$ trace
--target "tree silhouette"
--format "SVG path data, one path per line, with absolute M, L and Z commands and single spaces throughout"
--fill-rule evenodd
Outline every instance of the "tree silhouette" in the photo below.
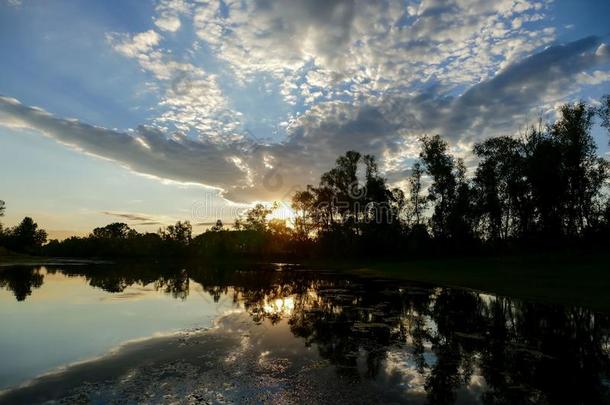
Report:
M 602 98 L 601 102 L 601 106 L 598 108 L 597 112 L 601 119 L 602 120 L 601 124 L 607 131 L 610 136 L 610 95 L 607 95 Z
M 92 235 L 94 238 L 107 239 L 122 239 L 127 238 L 131 229 L 127 224 L 123 223 L 113 223 L 102 227 L 98 227 L 93 230 Z
M 274 204 L 270 209 L 264 205 L 259 203 L 252 208 L 246 212 L 245 218 L 236 220 L 234 228 L 238 230 L 243 230 L 259 232 L 263 232 L 267 230 L 268 223 L 267 222 L 267 217 L 277 208 L 277 204 Z
M 479 225 L 483 236 L 492 240 L 526 234 L 530 226 L 532 215 L 531 203 L 527 190 L 524 169 L 523 145 L 521 141 L 513 138 L 504 136 L 490 139 L 474 145 L 474 152 L 480 161 L 475 173 L 474 183 L 476 198 L 475 202 L 476 210 L 479 216 Z
M 450 220 L 456 199 L 457 181 L 455 171 L 455 161 L 448 151 L 448 144 L 438 135 L 421 138 L 422 150 L 420 154 L 420 158 L 426 171 L 432 177 L 432 183 L 429 188 L 428 193 L 428 200 L 434 204 L 433 214 L 430 220 L 432 231 L 437 238 L 446 239 L 451 237 Z
M 192 227 L 189 221 L 179 221 L 174 225 L 170 225 L 165 228 L 159 229 L 159 233 L 161 237 L 165 240 L 175 242 L 185 246 L 189 244 L 192 238 Z
M 210 229 L 211 231 L 216 232 L 222 231 L 224 228 L 223 222 L 219 219 L 218 219 L 215 224 Z
M 316 205 L 316 193 L 312 186 L 308 184 L 306 190 L 295 192 L 292 198 L 291 206 L 296 214 L 294 226 L 296 237 L 301 241 L 308 240 L 318 223 Z
M 357 173 L 358 169 L 358 165 L 361 161 L 361 154 L 354 151 L 348 151 L 345 155 L 338 157 L 335 168 L 321 175 L 320 188 L 320 194 L 324 199 L 323 203 L 328 205 L 330 225 L 334 225 L 335 220 L 340 220 L 339 224 L 353 231 L 361 216 L 364 204 L 363 198 L 366 192 L 359 183 Z
M 2 200 L 0 200 L 0 217 L 2 217 L 4 216 L 5 208 L 5 202 Z M 2 224 L 0 221 L 0 244 L 2 244 L 4 229 Z
M 565 232 L 572 237 L 582 231 L 592 215 L 592 208 L 593 197 L 598 194 L 606 175 L 606 169 L 601 159 L 597 157 L 595 143 L 591 134 L 591 128 L 593 124 L 594 111 L 582 102 L 575 105 L 565 104 L 560 109 L 561 118 L 549 127 L 550 136 L 556 141 L 561 154 L 561 162 L 560 171 L 562 175 L 563 187 L 565 199 L 563 208 Z
M 188 220 L 159 230 L 158 234 L 140 234 L 121 222 L 94 229 L 90 237 L 54 241 L 44 250 L 49 255 L 106 256 L 250 255 L 261 256 L 395 256 L 471 254 L 526 251 L 546 249 L 562 249 L 567 246 L 586 249 L 598 249 L 610 241 L 610 195 L 608 186 L 610 163 L 599 155 L 591 132 L 596 114 L 601 118 L 601 124 L 610 130 L 610 96 L 606 96 L 601 107 L 595 109 L 582 102 L 561 106 L 556 121 L 529 128 L 521 138 L 505 136 L 486 139 L 473 145 L 476 167 L 466 167 L 464 162 L 451 154 L 449 144 L 438 135 L 422 137 L 419 159 L 414 165 L 407 181 L 409 188 L 408 199 L 400 188 L 392 188 L 379 169 L 375 157 L 352 150 L 337 158 L 334 166 L 320 176 L 319 184 L 294 192 L 291 202 L 295 217 L 292 227 L 280 220 L 268 220 L 277 206 L 256 205 L 235 221 L 234 231 L 224 230 L 220 221 L 207 232 L 194 238 Z M 0 241 L 8 246 L 12 229 Z
M 422 218 L 427 207 L 427 202 L 422 193 L 423 189 L 422 180 L 422 176 L 424 172 L 419 161 L 413 164 L 411 177 L 409 179 L 409 218 L 411 223 L 415 226 L 419 226 L 422 222 Z
M 37 253 L 44 243 L 46 243 L 47 237 L 46 231 L 39 229 L 37 224 L 29 217 L 25 217 L 17 226 L 6 230 L 3 235 L 4 242 L 8 248 L 18 252 L 27 253 Z

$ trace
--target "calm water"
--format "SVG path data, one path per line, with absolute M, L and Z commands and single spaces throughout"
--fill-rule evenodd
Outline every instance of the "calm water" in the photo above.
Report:
M 262 393 L 272 400 L 303 399 L 298 392 L 313 395 L 311 402 L 323 401 L 341 390 L 382 400 L 440 403 L 605 403 L 609 400 L 610 362 L 610 317 L 586 309 L 531 303 L 463 290 L 368 279 L 289 266 L 272 265 L 241 267 L 130 265 L 89 265 L 75 266 L 0 267 L 0 390 L 13 388 L 45 373 L 52 375 L 31 398 L 60 397 L 71 390 L 70 370 L 81 379 L 120 380 L 95 387 L 100 402 L 140 390 L 136 385 L 124 386 L 125 379 L 137 369 L 158 387 L 168 380 L 174 392 L 158 395 L 147 391 L 147 402 L 165 402 L 170 395 L 209 399 L 213 384 L 222 388 L 223 400 L 261 399 Z M 131 366 L 122 368 L 119 345 L 135 340 L 128 352 L 176 368 L 171 374 L 145 371 L 148 363 L 130 358 Z M 66 367 L 78 361 L 83 369 Z M 198 395 L 193 394 L 202 384 L 208 384 Z M 351 399 L 366 401 L 367 397 L 357 396 Z M 204 382 L 195 378 L 206 374 Z M 163 351 L 164 358 L 153 357 Z M 194 369 L 190 375 L 178 374 Z

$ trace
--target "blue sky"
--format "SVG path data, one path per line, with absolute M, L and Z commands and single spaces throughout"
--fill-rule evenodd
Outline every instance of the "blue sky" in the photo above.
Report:
M 230 221 L 236 209 L 252 202 L 287 199 L 291 191 L 313 181 L 332 164 L 335 157 L 349 149 L 376 154 L 390 182 L 401 186 L 417 153 L 417 136 L 436 132 L 448 138 L 455 154 L 471 162 L 471 144 L 490 136 L 518 133 L 541 116 L 551 120 L 559 104 L 580 99 L 593 103 L 610 90 L 610 30 L 607 25 L 610 2 L 603 0 L 485 0 L 325 1 L 321 0 L 188 2 L 180 0 L 98 2 L 0 0 L 0 199 L 7 201 L 6 225 L 30 214 L 55 237 L 82 232 L 118 219 L 146 231 L 182 218 L 200 224 L 199 230 L 219 216 Z M 608 136 L 597 126 L 594 131 L 602 155 L 608 152 Z

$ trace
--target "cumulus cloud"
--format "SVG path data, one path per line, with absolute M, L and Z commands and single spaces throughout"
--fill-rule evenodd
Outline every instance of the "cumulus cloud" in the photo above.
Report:
M 164 31 L 175 32 L 181 28 L 181 21 L 180 16 L 189 12 L 192 6 L 187 1 L 181 0 L 160 0 L 156 7 L 156 10 L 158 14 L 154 19 L 155 26 Z
M 222 189 L 227 197 L 241 201 L 251 201 L 283 197 L 295 186 L 301 186 L 316 179 L 339 154 L 355 147 L 365 153 L 371 153 L 391 161 L 408 151 L 418 135 L 437 132 L 454 139 L 476 139 L 506 131 L 514 131 L 517 126 L 525 124 L 527 115 L 534 107 L 564 95 L 576 78 L 598 66 L 610 63 L 610 56 L 597 51 L 602 44 L 600 38 L 590 37 L 569 44 L 552 47 L 508 67 L 493 78 L 472 87 L 459 96 L 451 97 L 437 94 L 433 90 L 404 96 L 390 96 L 378 99 L 371 103 L 355 106 L 348 102 L 332 101 L 317 104 L 290 123 L 287 129 L 289 136 L 285 141 L 272 144 L 255 144 L 238 141 L 221 144 L 142 126 L 128 133 L 88 125 L 75 120 L 57 118 L 38 108 L 25 106 L 13 99 L 0 97 L 0 123 L 7 126 L 35 129 L 61 142 L 89 153 L 114 160 L 138 172 L 174 180 L 204 184 Z M 389 167 L 388 175 L 397 182 L 406 167 Z M 595 71 L 593 77 L 601 75 Z
M 393 88 L 400 88 L 433 79 L 452 84 L 477 81 L 485 78 L 504 65 L 555 39 L 553 29 L 527 29 L 525 24 L 542 20 L 548 1 L 478 0 L 408 1 L 406 7 L 403 2 L 354 0 L 327 1 L 297 0 L 288 3 L 274 0 L 244 1 L 225 1 L 226 11 L 222 11 L 221 2 L 212 1 L 194 7 L 194 24 L 198 36 L 212 48 L 216 56 L 229 64 L 240 80 L 251 80 L 258 72 L 266 72 L 289 84 L 313 71 L 318 75 L 329 75 L 324 81 L 336 81 L 341 77 L 350 88 L 346 91 L 327 91 L 330 97 L 349 95 L 354 98 L 370 97 Z M 317 90 L 301 87 L 284 94 L 288 101 L 300 98 L 306 100 Z
M 115 42 L 114 49 L 126 56 L 131 57 L 141 57 L 158 45 L 162 37 L 154 30 L 148 30 L 148 31 L 136 34 L 132 36 L 122 35 L 123 36 L 109 34 L 108 38 L 109 40 Z
M 229 107 L 229 102 L 221 90 L 216 76 L 189 62 L 175 60 L 174 55 L 160 48 L 162 36 L 152 29 L 135 35 L 111 33 L 106 36 L 115 51 L 138 62 L 142 69 L 152 74 L 157 81 L 157 86 L 160 90 L 158 114 L 152 121 L 164 130 L 173 129 L 185 132 L 196 131 L 200 138 L 212 142 L 223 142 L 235 140 L 241 137 L 237 130 L 240 126 L 240 116 Z
M 161 30 L 175 32 L 180 28 L 181 24 L 179 17 L 172 15 L 162 16 L 155 19 L 155 25 L 161 29 Z
M 404 2 L 351 0 L 296 0 L 288 3 L 271 0 L 185 3 L 177 0 L 160 1 L 153 22 L 157 28 L 134 34 L 110 33 L 107 41 L 119 55 L 131 59 L 152 77 L 159 92 L 159 108 L 147 124 L 126 133 L 57 117 L 9 98 L 0 98 L 0 125 L 32 129 L 82 151 L 116 161 L 134 171 L 163 178 L 215 187 L 231 200 L 247 202 L 287 198 L 294 188 L 318 181 L 319 175 L 330 167 L 337 156 L 352 148 L 376 155 L 390 181 L 398 183 L 407 175 L 408 160 L 416 156 L 418 136 L 437 132 L 449 138 L 459 154 L 469 150 L 472 142 L 491 135 L 510 134 L 530 121 L 537 109 L 552 105 L 581 86 L 607 81 L 610 49 L 600 38 L 591 37 L 563 45 L 548 46 L 554 39 L 554 30 L 542 24 L 548 1 L 504 0 L 428 0 Z M 236 80 L 237 88 L 250 81 L 260 81 L 260 88 L 267 89 L 272 79 L 287 104 L 295 106 L 292 114 L 278 124 L 284 136 L 271 142 L 248 141 L 243 124 L 243 115 L 227 95 L 222 80 Z M 198 35 L 193 47 L 182 56 L 166 50 L 164 41 L 190 22 Z M 220 67 L 215 70 L 201 67 L 192 56 L 204 48 Z
M 109 35 L 109 41 L 117 52 L 138 61 L 141 67 L 155 76 L 161 100 L 157 117 L 151 121 L 165 130 L 197 131 L 199 135 L 218 142 L 237 139 L 243 136 L 244 119 L 258 119 L 243 116 L 223 92 L 217 73 L 210 74 L 188 58 L 203 51 L 200 41 L 223 68 L 224 80 L 234 80 L 241 84 L 256 81 L 267 89 L 279 81 L 279 93 L 288 105 L 310 107 L 329 100 L 349 101 L 354 105 L 371 103 L 390 94 L 412 92 L 426 85 L 444 86 L 446 90 L 474 84 L 494 76 L 496 72 L 554 39 L 554 28 L 541 26 L 534 29 L 527 24 L 542 20 L 550 0 L 430 0 L 401 2 L 388 0 L 372 2 L 365 0 L 299 0 L 284 2 L 276 0 L 228 1 L 213 0 L 191 3 L 180 0 L 160 0 L 153 21 L 161 30 L 168 30 L 160 20 L 191 22 L 198 39 L 187 53 L 179 57 L 163 49 L 163 37 L 152 30 L 133 35 L 114 33 Z M 276 126 L 280 132 L 283 126 L 279 121 Z M 511 27 L 517 19 L 520 27 Z
M 417 156 L 417 139 L 424 134 L 439 133 L 451 140 L 457 154 L 463 156 L 471 150 L 472 143 L 489 136 L 514 133 L 537 118 L 537 109 L 545 105 L 551 106 L 579 88 L 579 80 L 585 72 L 593 70 L 592 77 L 601 80 L 605 77 L 596 67 L 608 65 L 610 59 L 596 52 L 602 42 L 599 38 L 589 37 L 569 44 L 550 47 L 539 53 L 509 66 L 492 78 L 471 87 L 458 96 L 449 96 L 432 89 L 408 95 L 391 95 L 377 99 L 370 103 L 355 106 L 348 102 L 331 101 L 318 104 L 290 123 L 288 130 L 290 135 L 287 141 L 261 150 L 274 156 L 274 173 L 281 173 L 285 181 L 300 185 L 315 181 L 320 173 L 326 169 L 336 156 L 354 148 L 364 153 L 371 153 L 381 158 L 381 165 L 390 181 L 398 182 L 406 176 L 408 167 L 406 160 Z M 272 197 L 271 193 L 260 195 L 265 189 L 258 180 L 255 187 L 232 190 L 233 195 L 256 194 L 259 198 Z M 258 159 L 253 159 L 253 170 L 258 173 L 265 171 L 255 165 Z

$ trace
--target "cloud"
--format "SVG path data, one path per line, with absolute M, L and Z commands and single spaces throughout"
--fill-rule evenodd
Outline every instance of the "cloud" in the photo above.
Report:
M 350 148 L 377 155 L 390 180 L 399 181 L 405 176 L 408 159 L 414 157 L 416 138 L 425 133 L 439 133 L 451 139 L 458 150 L 467 150 L 471 142 L 487 136 L 511 132 L 527 122 L 531 112 L 555 102 L 584 85 L 607 81 L 610 47 L 594 36 L 563 45 L 547 47 L 555 38 L 554 28 L 544 25 L 548 1 L 500 0 L 430 0 L 401 2 L 352 0 L 297 0 L 286 3 L 272 0 L 185 3 L 177 0 L 159 1 L 150 29 L 136 34 L 108 33 L 108 44 L 122 57 L 130 59 L 147 74 L 146 80 L 157 93 L 159 104 L 145 125 L 123 132 L 58 117 L 6 97 L 0 98 L 0 125 L 36 130 L 73 148 L 114 161 L 134 171 L 166 179 L 215 187 L 231 200 L 250 201 L 286 198 L 293 188 L 317 181 L 320 173 L 328 169 L 336 157 Z M 239 91 L 248 88 L 244 84 L 255 82 L 263 90 L 279 88 L 280 96 L 294 108 L 281 124 L 281 135 L 272 142 L 251 142 L 245 134 L 243 112 L 237 110 L 227 91 L 227 80 Z M 168 42 L 187 24 L 191 24 L 198 38 L 182 54 L 168 49 Z M 196 57 L 204 54 L 209 60 L 203 67 Z
M 154 22 L 157 27 L 163 31 L 174 32 L 178 31 L 181 27 L 181 21 L 180 16 L 189 13 L 191 9 L 191 5 L 187 1 L 181 0 L 162 0 L 157 3 L 156 9 L 158 16 L 154 18 Z
M 494 130 L 514 128 L 514 121 L 520 119 L 523 123 L 523 114 L 530 112 L 532 108 L 550 102 L 549 98 L 559 99 L 573 89 L 573 80 L 579 73 L 588 71 L 598 66 L 610 63 L 610 55 L 596 52 L 603 45 L 599 37 L 588 37 L 568 44 L 550 47 L 539 53 L 509 66 L 492 79 L 474 86 L 454 101 L 451 112 L 443 124 L 443 133 L 447 134 L 452 130 L 460 134 L 467 132 L 483 133 L 490 125 Z
M 199 138 L 212 142 L 223 142 L 243 137 L 238 132 L 240 125 L 239 114 L 229 108 L 229 103 L 220 88 L 217 76 L 209 73 L 189 62 L 175 60 L 175 56 L 160 47 L 162 36 L 152 29 L 135 35 L 113 33 L 107 34 L 107 40 L 115 51 L 126 57 L 136 60 L 142 69 L 153 75 L 157 82 L 155 87 L 160 90 L 159 101 L 159 114 L 151 122 L 163 130 L 173 129 L 183 132 L 196 131 Z
M 193 225 L 195 226 L 212 226 L 216 225 L 217 221 L 211 221 L 209 222 L 198 222 Z
M 535 119 L 540 108 L 564 101 L 571 93 L 580 89 L 579 79 L 591 70 L 594 80 L 603 80 L 608 76 L 595 68 L 608 66 L 610 56 L 596 52 L 602 45 L 601 38 L 589 37 L 568 44 L 555 46 L 508 66 L 494 77 L 471 87 L 458 96 L 445 95 L 434 88 L 407 96 L 391 95 L 377 99 L 374 103 L 356 106 L 348 102 L 334 102 L 320 103 L 292 122 L 289 128 L 290 138 L 284 143 L 270 146 L 268 150 L 275 158 L 273 169 L 300 185 L 313 180 L 339 155 L 352 148 L 378 156 L 389 179 L 398 183 L 406 174 L 405 158 L 413 158 L 418 136 L 428 133 L 439 133 L 451 140 L 458 153 L 463 155 L 471 150 L 471 143 L 487 137 L 502 134 L 512 134 Z
M 283 197 L 294 187 L 315 181 L 321 172 L 327 169 L 336 156 L 354 148 L 392 161 L 405 152 L 420 134 L 437 132 L 454 139 L 476 139 L 506 131 L 513 131 L 527 122 L 525 117 L 536 107 L 556 97 L 562 97 L 576 76 L 610 61 L 610 56 L 597 52 L 601 44 L 600 38 L 590 37 L 569 44 L 552 47 L 508 67 L 493 78 L 471 87 L 458 97 L 441 96 L 432 90 L 406 96 L 392 96 L 381 98 L 372 103 L 355 106 L 348 102 L 331 101 L 317 104 L 293 121 L 287 128 L 288 137 L 284 142 L 269 144 L 248 144 L 240 141 L 218 144 L 173 133 L 165 133 L 155 128 L 141 127 L 127 133 L 91 126 L 78 121 L 57 118 L 38 108 L 24 106 L 14 99 L 0 98 L 0 122 L 4 125 L 34 129 L 72 147 L 116 161 L 137 172 L 179 181 L 198 183 L 222 189 L 227 197 L 239 201 L 263 200 Z M 398 174 L 404 174 L 404 168 L 394 168 L 389 177 L 398 180 Z
M 77 120 L 57 118 L 38 108 L 26 106 L 14 99 L 0 96 L 0 124 L 10 127 L 32 129 L 71 147 L 87 153 L 115 161 L 139 173 L 185 182 L 192 182 L 218 188 L 228 185 L 242 183 L 242 173 L 228 158 L 238 152 L 236 146 L 218 147 L 207 141 L 193 141 L 186 137 L 168 136 L 157 129 L 143 126 L 128 132 L 122 132 L 86 124 Z
M 150 226 L 163 225 L 175 222 L 171 219 L 166 217 L 153 216 L 145 214 L 124 212 L 120 212 L 102 211 L 101 213 L 105 215 L 117 218 L 124 220 L 131 221 L 130 225 L 135 226 Z
M 136 34 L 132 36 L 113 34 L 108 35 L 109 40 L 115 43 L 114 48 L 117 52 L 129 57 L 140 57 L 153 49 L 157 45 L 159 44 L 161 37 L 155 30 L 148 30 L 148 31 Z
M 313 58 L 332 64 L 350 41 L 350 34 L 356 6 L 355 2 L 350 0 L 329 1 L 319 0 L 283 2 L 264 0 L 247 2 L 231 1 L 225 2 L 228 10 L 226 14 L 220 13 L 220 2 L 212 2 L 196 9 L 195 24 L 198 37 L 212 45 L 219 57 L 231 64 L 233 69 L 240 73 L 250 74 L 256 71 L 265 71 L 280 74 L 286 69 L 298 69 L 306 61 Z
M 154 219 L 150 216 L 144 214 L 130 213 L 116 212 L 106 211 L 102 211 L 102 214 L 109 216 L 111 216 L 129 220 L 132 221 L 154 221 Z
M 163 38 L 153 30 L 134 35 L 114 33 L 108 35 L 109 41 L 116 51 L 137 61 L 143 69 L 153 74 L 158 81 L 151 86 L 159 92 L 158 115 L 149 122 L 165 131 L 174 129 L 186 133 L 195 131 L 198 136 L 219 144 L 244 139 L 245 122 L 261 123 L 265 118 L 248 116 L 235 109 L 236 100 L 231 100 L 223 90 L 222 82 L 233 81 L 243 84 L 256 81 L 266 88 L 277 86 L 286 103 L 293 106 L 306 106 L 303 112 L 317 103 L 332 101 L 348 101 L 353 105 L 373 104 L 396 93 L 419 91 L 422 86 L 436 85 L 448 92 L 458 86 L 467 87 L 492 77 L 499 70 L 554 39 L 554 29 L 543 26 L 530 26 L 538 20 L 542 24 L 549 1 L 545 0 L 433 0 L 399 2 L 393 1 L 337 0 L 296 0 L 287 3 L 275 0 L 237 1 L 206 1 L 191 4 L 180 0 L 161 0 L 157 5 L 153 23 L 169 18 L 191 23 L 198 39 L 187 52 L 179 56 L 164 48 Z M 199 66 L 193 55 L 199 55 L 203 54 L 219 66 L 213 75 Z M 285 133 L 280 122 L 270 125 L 278 133 Z M 521 22 L 518 29 L 511 26 L 517 18 Z
M 172 15 L 164 16 L 155 19 L 155 25 L 162 30 L 167 31 L 175 32 L 180 28 L 181 24 L 179 17 Z
M 532 29 L 531 23 L 543 20 L 548 1 L 478 0 L 408 1 L 406 7 L 402 2 L 353 0 L 326 1 L 322 0 L 296 0 L 288 3 L 274 0 L 244 1 L 226 1 L 224 10 L 220 2 L 213 1 L 194 6 L 193 19 L 198 37 L 210 46 L 215 56 L 228 63 L 239 80 L 252 80 L 261 72 L 269 73 L 288 85 L 312 72 L 329 76 L 324 82 L 342 80 L 349 88 L 348 92 L 322 91 L 331 98 L 346 95 L 356 98 L 375 96 L 378 92 L 414 85 L 423 81 L 436 80 L 451 84 L 477 81 L 486 78 L 500 67 L 555 39 L 553 28 Z M 287 101 L 308 100 L 315 90 L 292 87 L 293 91 L 284 93 Z M 519 27 L 512 27 L 514 21 L 519 21 Z

